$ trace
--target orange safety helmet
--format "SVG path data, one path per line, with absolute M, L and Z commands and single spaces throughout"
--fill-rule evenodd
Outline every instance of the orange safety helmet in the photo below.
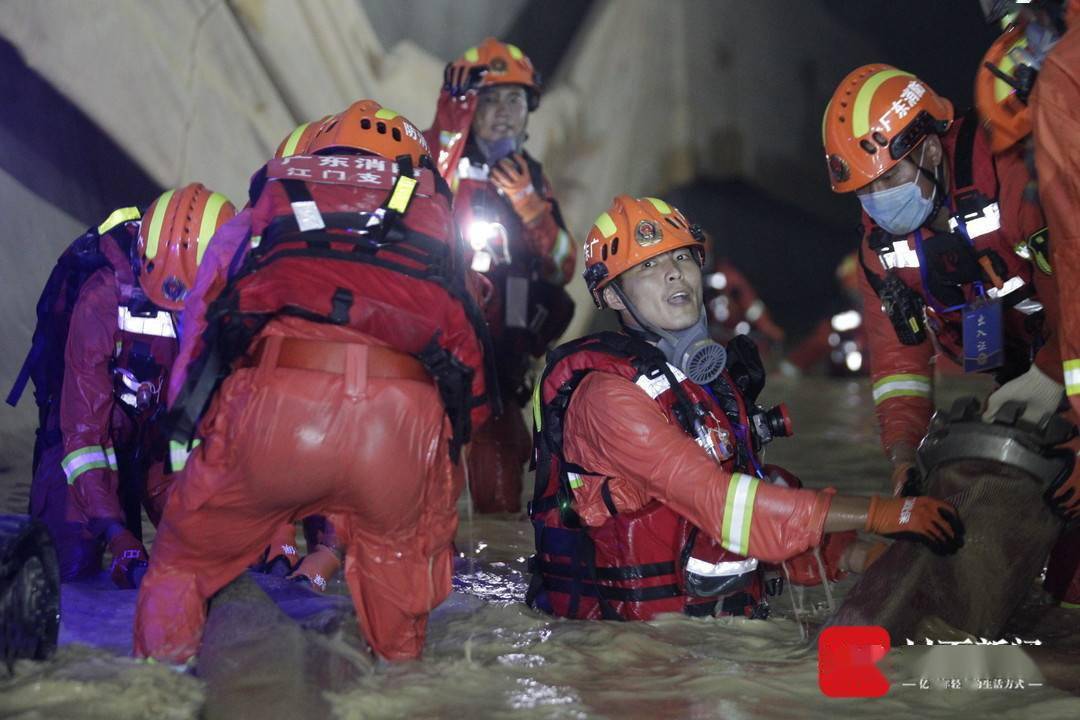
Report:
M 1026 21 L 1009 26 L 994 42 L 984 57 L 976 76 L 975 93 L 976 106 L 983 126 L 988 133 L 992 152 L 1001 153 L 1032 132 L 1032 120 L 1027 101 L 1037 71 L 1024 63 L 1023 54 L 1028 42 L 1025 32 Z M 991 64 L 1001 73 L 1014 79 L 1016 85 L 1006 82 L 986 65 Z
M 943 134 L 951 124 L 954 114 L 953 105 L 912 74 L 884 64 L 869 64 L 853 70 L 837 87 L 824 113 L 822 131 L 826 162 L 833 191 L 839 193 L 851 192 L 868 184 L 897 164 L 930 133 Z
M 480 82 L 480 88 L 509 84 L 525 86 L 528 98 L 528 108 L 530 112 L 538 108 L 541 91 L 541 80 L 530 59 L 515 45 L 502 42 L 493 37 L 488 37 L 480 45 L 469 48 L 454 64 L 477 65 L 486 66 L 487 70 Z
M 184 301 L 194 282 L 198 266 L 212 237 L 218 228 L 236 215 L 235 207 L 224 195 L 212 191 L 199 183 L 193 183 L 181 188 L 164 192 L 152 203 L 143 216 L 136 247 L 136 257 L 139 267 L 139 282 L 148 298 L 159 307 L 175 311 L 182 309 Z
M 308 155 L 311 141 L 322 125 L 333 116 L 328 115 L 318 120 L 304 123 L 298 126 L 282 140 L 274 154 L 275 160 L 296 155 Z
M 335 149 L 348 149 L 365 151 L 392 160 L 402 155 L 409 155 L 416 166 L 421 166 L 423 159 L 429 157 L 430 153 L 426 140 L 416 126 L 397 112 L 383 107 L 375 100 L 359 100 L 350 105 L 346 110 L 321 122 L 310 141 L 306 151 L 311 154 L 324 154 Z
M 589 232 L 584 245 L 585 270 L 583 275 L 589 290 L 598 308 L 606 307 L 601 292 L 610 282 L 629 269 L 651 258 L 679 248 L 692 247 L 700 266 L 705 262 L 705 235 L 697 225 L 690 225 L 681 212 L 660 199 L 649 197 L 636 199 L 628 195 L 615 196 L 610 208 L 598 217 Z

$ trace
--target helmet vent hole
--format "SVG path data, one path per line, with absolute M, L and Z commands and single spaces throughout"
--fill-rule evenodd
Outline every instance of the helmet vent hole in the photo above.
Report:
M 845 116 L 841 115 L 840 117 L 839 115 L 839 121 L 840 123 L 844 123 L 846 119 Z
M 864 139 L 860 141 L 860 147 L 869 154 L 873 155 L 877 152 L 877 148 L 869 140 Z
M 153 261 L 149 261 L 146 266 L 146 269 L 148 273 L 153 273 L 155 265 Z
M 875 142 L 882 147 L 887 147 L 889 143 L 888 139 L 879 131 L 875 131 L 872 136 Z
M 360 122 L 361 129 L 366 130 L 371 130 L 371 123 L 370 119 L 364 118 Z
M 379 121 L 376 125 L 376 129 L 379 134 L 386 134 L 387 130 L 385 123 Z
M 670 217 L 665 217 L 666 222 L 668 222 L 671 226 L 677 228 L 675 229 L 680 229 L 680 225 L 677 221 Z
M 397 128 L 392 128 L 392 133 L 391 131 L 392 138 L 396 141 L 400 142 L 402 139 L 400 130 Z
M 607 261 L 609 252 L 608 245 L 605 243 L 602 247 L 601 251 L 602 259 Z
M 610 254 L 613 255 L 617 254 L 619 243 L 619 239 L 616 235 L 612 240 L 610 248 Z

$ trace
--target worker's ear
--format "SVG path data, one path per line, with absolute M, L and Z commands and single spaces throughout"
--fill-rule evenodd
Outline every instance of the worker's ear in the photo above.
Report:
M 603 289 L 603 298 L 607 306 L 618 311 L 622 311 L 626 310 L 625 304 L 624 304 L 619 296 L 610 285 Z

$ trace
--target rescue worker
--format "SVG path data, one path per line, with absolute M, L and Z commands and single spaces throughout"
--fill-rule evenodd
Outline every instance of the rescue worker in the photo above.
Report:
M 976 80 L 976 101 L 994 152 L 1021 152 L 1034 161 L 1038 197 L 1046 217 L 1048 231 L 1024 246 L 1039 274 L 1052 277 L 1059 297 L 1056 305 L 1058 333 L 1056 350 L 1062 361 L 1060 371 L 1048 366 L 1042 385 L 1068 395 L 1074 420 L 1080 416 L 1080 302 L 1076 287 L 1080 276 L 1080 220 L 1080 144 L 1075 109 L 1080 101 L 1080 78 L 1076 70 L 1080 61 L 1080 0 L 1040 0 L 1034 3 L 1021 4 L 999 1 L 983 3 L 988 22 L 1006 21 L 1005 30 L 987 52 Z M 1080 608 L 1080 530 L 1074 528 L 1063 535 L 1050 557 L 1044 586 L 1063 606 Z M 1057 510 L 1070 520 L 1080 515 L 1080 473 L 1074 473 L 1050 498 Z
M 593 225 L 585 242 L 585 280 L 597 307 L 616 309 L 624 332 L 589 335 L 554 349 L 534 395 L 538 484 L 530 508 L 537 548 L 528 600 L 535 607 L 560 616 L 596 619 L 649 619 L 661 612 L 756 614 L 762 594 L 759 563 L 803 562 L 807 552 L 819 549 L 827 568 L 820 575 L 833 577 L 843 568 L 859 569 L 866 561 L 851 558 L 855 530 L 921 539 L 944 553 L 962 545 L 962 526 L 950 505 L 933 498 L 863 498 L 805 489 L 787 472 L 761 463 L 759 449 L 773 437 L 791 431 L 782 410 L 764 411 L 753 403 L 764 384 L 764 373 L 751 340 L 738 335 L 726 350 L 708 337 L 702 291 L 703 234 L 663 200 L 619 195 Z
M 185 313 L 181 348 L 170 390 L 174 465 L 187 460 L 183 482 L 177 484 L 156 537 L 154 553 L 136 605 L 135 654 L 182 662 L 198 651 L 208 599 L 258 558 L 276 528 L 312 515 L 326 515 L 346 553 L 344 573 L 365 639 L 377 655 L 390 660 L 416 659 L 422 651 L 428 613 L 450 593 L 457 498 L 463 488 L 460 454 L 473 426 L 486 420 L 483 320 L 466 289 L 463 264 L 452 223 L 449 190 L 433 168 L 423 136 L 407 119 L 371 100 L 361 100 L 320 125 L 305 154 L 273 159 L 252 178 L 249 207 L 215 236 Z
M 1044 305 L 1055 306 L 1056 292 L 1018 252 L 1046 231 L 1039 205 L 1026 191 L 1030 178 L 1021 153 L 992 154 L 973 114 L 955 119 L 952 105 L 912 74 L 878 63 L 857 68 L 840 83 L 825 112 L 823 128 L 826 161 L 834 192 L 855 192 L 864 209 L 864 238 L 859 249 L 860 279 L 870 351 L 871 379 L 883 446 L 893 465 L 892 488 L 899 495 L 914 475 L 915 448 L 926 433 L 932 409 L 931 362 L 938 351 L 950 357 L 968 372 L 992 372 L 1003 386 L 988 399 L 988 417 L 1008 399 L 1026 402 L 1025 416 L 1035 421 L 1057 409 L 1060 395 L 1039 368 L 1057 364 L 1049 357 L 1056 327 L 1045 320 Z
M 859 277 L 861 273 L 856 253 L 851 253 L 842 259 L 836 270 L 835 277 L 842 291 L 839 304 L 843 309 L 823 318 L 813 331 L 796 346 L 780 364 L 780 370 L 786 376 L 797 377 L 808 371 L 823 360 L 827 359 L 827 371 L 830 376 L 845 377 L 867 374 L 867 363 L 866 332 L 862 320 L 862 298 L 859 292 Z
M 160 426 L 164 401 L 162 395 L 177 348 L 176 321 L 212 233 L 235 214 L 234 206 L 222 195 L 196 183 L 160 194 L 141 218 L 137 208 L 121 208 L 74 243 L 58 264 L 39 304 L 39 325 L 30 357 L 43 421 L 35 454 L 35 470 L 31 493 L 31 515 L 45 521 L 56 542 L 63 581 L 89 576 L 100 571 L 103 542 L 111 556 L 110 577 L 119 588 L 134 588 L 146 567 L 147 553 L 142 541 L 142 507 L 156 525 L 166 498 L 170 478 L 164 474 L 165 441 Z M 61 362 L 62 386 L 45 377 Z M 58 339 L 64 343 L 63 357 L 50 358 Z M 77 297 L 67 316 L 65 297 Z M 89 267 L 93 272 L 83 279 L 79 274 Z
M 455 193 L 454 216 L 466 245 L 466 254 L 472 268 L 489 279 L 492 288 L 484 308 L 493 338 L 499 390 L 504 411 L 477 432 L 469 449 L 468 480 L 474 506 L 478 512 L 517 512 L 520 508 L 523 464 L 529 459 L 530 439 L 519 409 L 528 401 L 530 356 L 541 357 L 566 328 L 573 313 L 573 303 L 563 288 L 575 267 L 575 248 L 541 164 L 524 150 L 528 115 L 538 107 L 541 91 L 539 75 L 519 48 L 488 37 L 448 66 L 433 125 L 425 133 L 442 173 Z
M 324 516 L 309 516 L 302 520 L 303 533 L 308 552 L 303 558 L 299 557 L 296 542 L 296 528 L 292 522 L 283 524 L 276 530 L 263 554 L 253 568 L 259 572 L 284 577 L 305 583 L 317 592 L 324 592 L 341 567 L 342 555 L 332 524 Z M 321 127 L 331 116 L 327 115 L 318 120 L 301 123 L 281 141 L 274 155 L 275 159 L 307 154 L 311 142 Z
M 761 352 L 766 355 L 775 346 L 782 345 L 785 332 L 776 324 L 764 302 L 746 277 L 726 257 L 715 260 L 713 272 L 705 274 L 705 300 L 709 318 L 711 335 L 719 342 L 725 342 L 735 335 L 741 334 L 750 335 L 755 339 Z

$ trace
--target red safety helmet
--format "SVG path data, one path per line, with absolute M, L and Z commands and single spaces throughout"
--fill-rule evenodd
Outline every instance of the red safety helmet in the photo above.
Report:
M 869 64 L 853 70 L 837 87 L 824 113 L 822 131 L 826 162 L 833 191 L 840 193 L 853 191 L 868 184 L 894 166 L 931 133 L 942 134 L 948 129 L 954 117 L 952 104 L 912 74 L 885 64 Z
M 480 45 L 469 48 L 454 64 L 463 65 L 485 66 L 487 71 L 480 80 L 480 88 L 511 84 L 524 86 L 528 97 L 528 109 L 533 112 L 538 106 L 541 93 L 541 80 L 530 59 L 515 45 L 502 42 L 493 37 L 488 37 Z
M 373 100 L 358 100 L 342 112 L 322 122 L 310 140 L 307 150 L 308 154 L 327 154 L 336 149 L 362 150 L 391 160 L 402 155 L 409 155 L 416 166 L 420 166 L 423 159 L 429 157 L 430 153 L 426 140 L 416 126 L 403 116 Z
M 599 216 L 588 233 L 584 247 L 585 268 L 584 279 L 598 309 L 605 307 L 602 291 L 610 282 L 629 269 L 651 258 L 679 248 L 688 247 L 692 248 L 699 264 L 703 266 L 705 258 L 705 236 L 698 226 L 691 226 L 681 212 L 660 199 L 649 197 L 635 199 L 628 195 L 619 195 L 613 199 L 611 207 Z
M 308 155 L 310 144 L 322 125 L 333 116 L 328 115 L 318 120 L 304 123 L 298 126 L 282 140 L 275 152 L 274 159 L 280 159 L 296 155 Z
M 181 188 L 164 192 L 152 203 L 143 216 L 136 246 L 136 257 L 139 267 L 139 282 L 146 296 L 157 306 L 174 311 L 182 310 L 184 301 L 194 282 L 198 266 L 212 237 L 219 227 L 235 216 L 235 207 L 224 195 L 212 191 L 199 183 L 193 183 Z

